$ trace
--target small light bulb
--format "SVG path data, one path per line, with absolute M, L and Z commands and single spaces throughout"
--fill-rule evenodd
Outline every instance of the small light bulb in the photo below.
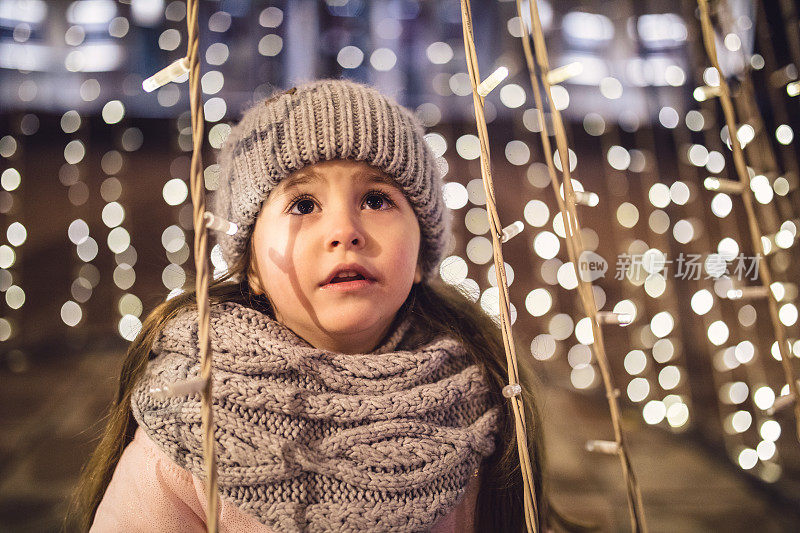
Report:
M 188 58 L 183 57 L 150 77 L 143 81 L 142 86 L 145 92 L 151 92 L 160 87 L 170 82 L 174 81 L 181 76 L 189 72 L 190 68 Z
M 497 69 L 487 78 L 479 84 L 477 91 L 480 96 L 485 97 L 507 77 L 509 73 L 508 68 L 502 66 Z

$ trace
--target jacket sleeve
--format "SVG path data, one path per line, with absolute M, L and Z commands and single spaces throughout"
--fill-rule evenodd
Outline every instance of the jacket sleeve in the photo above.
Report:
M 150 532 L 157 533 L 180 532 L 205 532 L 205 520 L 191 473 L 177 465 L 161 452 L 140 426 L 122 455 L 95 515 L 94 522 L 90 531 L 94 533 L 117 532 Z

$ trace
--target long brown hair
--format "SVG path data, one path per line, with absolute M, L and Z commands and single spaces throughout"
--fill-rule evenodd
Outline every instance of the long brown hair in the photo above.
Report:
M 476 531 L 495 531 L 513 533 L 527 531 L 523 514 L 523 484 L 510 403 L 502 397 L 501 390 L 508 382 L 504 344 L 497 324 L 474 302 L 454 287 L 437 280 L 415 284 L 399 313 L 412 313 L 429 325 L 431 333 L 445 332 L 456 336 L 463 342 L 472 358 L 483 367 L 490 386 L 504 406 L 495 452 L 484 460 L 481 470 L 481 481 L 474 518 Z M 131 411 L 131 392 L 150 358 L 152 344 L 163 325 L 182 309 L 196 304 L 195 290 L 188 290 L 154 307 L 144 321 L 140 332 L 129 346 L 121 372 L 118 391 L 106 417 L 106 426 L 99 443 L 84 468 L 73 496 L 65 527 L 86 531 L 90 528 L 96 512 L 124 449 L 132 439 L 137 426 Z M 524 413 L 538 508 L 540 512 L 540 531 L 557 524 L 568 529 L 579 530 L 584 528 L 566 520 L 550 505 L 545 493 L 542 421 L 536 406 L 535 392 L 538 386 L 530 365 L 523 362 L 519 366 L 520 382 L 525 409 Z M 209 298 L 212 303 L 234 301 L 260 310 L 274 317 L 268 297 L 252 292 L 249 285 L 251 246 L 246 246 L 243 254 L 235 264 L 229 266 L 227 273 L 209 283 Z

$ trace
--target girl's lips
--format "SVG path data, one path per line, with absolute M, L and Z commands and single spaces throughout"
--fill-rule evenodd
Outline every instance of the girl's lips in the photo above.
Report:
M 366 279 L 358 279 L 360 280 L 347 281 L 335 283 L 329 283 L 322 286 L 321 289 L 330 291 L 345 292 L 356 291 L 366 289 L 374 285 L 374 281 Z

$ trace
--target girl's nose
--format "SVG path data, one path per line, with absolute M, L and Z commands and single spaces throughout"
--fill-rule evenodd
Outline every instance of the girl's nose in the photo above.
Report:
M 354 247 L 359 245 L 361 241 L 358 237 L 355 237 L 350 240 L 351 243 Z M 349 242 L 345 239 L 341 241 L 337 240 L 332 240 L 330 244 L 334 247 L 338 246 L 340 242 Z
M 345 248 L 352 247 L 363 247 L 365 243 L 365 237 L 360 225 L 357 215 L 351 213 L 346 210 L 337 210 L 337 214 L 331 217 L 329 229 L 330 233 L 328 240 L 329 245 L 332 249 L 343 244 Z

